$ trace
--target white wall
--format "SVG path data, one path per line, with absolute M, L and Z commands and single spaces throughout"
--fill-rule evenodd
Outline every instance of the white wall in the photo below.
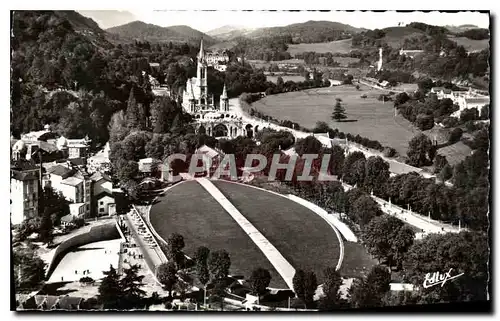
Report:
M 81 182 L 79 185 L 73 186 L 65 184 L 60 184 L 58 190 L 63 194 L 65 198 L 74 203 L 78 202 L 79 203 L 82 199 L 83 201 L 83 185 Z M 77 197 L 77 190 L 79 191 L 78 196 L 78 200 Z
M 12 224 L 20 224 L 27 218 L 36 216 L 38 213 L 38 199 L 37 195 L 38 185 L 38 180 L 22 181 L 11 178 L 11 200 L 12 202 L 10 206 L 11 210 L 11 218 Z M 30 216 L 30 208 L 32 212 Z
M 114 198 L 113 198 L 109 196 L 105 196 L 97 200 L 97 215 L 100 216 L 105 215 L 109 215 L 109 206 L 110 204 L 114 204 L 115 202 Z

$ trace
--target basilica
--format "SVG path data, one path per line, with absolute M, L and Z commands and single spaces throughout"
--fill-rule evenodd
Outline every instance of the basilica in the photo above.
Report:
M 207 71 L 209 64 L 207 60 L 208 55 L 204 52 L 203 41 L 201 39 L 200 50 L 197 59 L 197 76 L 187 80 L 185 89 L 183 93 L 182 106 L 184 110 L 192 115 L 195 119 L 197 132 L 202 133 L 219 138 L 234 138 L 238 136 L 248 136 L 247 129 L 244 128 L 241 116 L 237 115 L 230 107 L 226 88 L 225 84 L 218 104 L 216 104 L 213 93 L 208 93 L 207 78 Z

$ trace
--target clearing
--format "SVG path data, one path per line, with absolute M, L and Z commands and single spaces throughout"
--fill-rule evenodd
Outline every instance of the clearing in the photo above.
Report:
M 288 52 L 293 56 L 298 53 L 308 52 L 327 53 L 329 52 L 334 53 L 349 53 L 351 50 L 352 39 L 345 39 L 343 40 L 339 40 L 330 42 L 322 43 L 312 43 L 290 44 L 288 46 Z
M 393 102 L 382 102 L 376 99 L 384 92 L 361 84 L 359 92 L 354 86 L 344 85 L 335 87 L 314 89 L 268 96 L 252 104 L 252 108 L 281 120 L 289 120 L 298 123 L 302 126 L 313 129 L 317 121 L 327 122 L 332 128 L 336 128 L 345 133 L 358 134 L 363 137 L 378 141 L 383 145 L 395 148 L 400 155 L 406 155 L 409 140 L 415 135 L 412 125 L 405 119 L 401 117 L 394 117 Z M 341 98 L 348 117 L 347 121 L 339 122 L 331 120 L 331 115 L 336 98 Z M 368 98 L 360 98 L 365 94 Z

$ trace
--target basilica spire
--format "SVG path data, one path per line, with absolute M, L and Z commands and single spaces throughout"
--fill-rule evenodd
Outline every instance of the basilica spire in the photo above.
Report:
M 200 50 L 198 56 L 200 60 L 204 58 L 204 53 L 203 40 L 203 36 L 201 39 L 200 46 Z
M 227 94 L 226 86 L 224 83 L 223 91 L 221 97 L 222 98 L 226 99 L 227 97 L 228 99 Z

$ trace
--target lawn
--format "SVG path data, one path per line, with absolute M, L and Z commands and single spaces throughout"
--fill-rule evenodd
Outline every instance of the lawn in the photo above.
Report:
M 471 148 L 463 143 L 463 142 L 460 141 L 456 143 L 439 149 L 438 152 L 439 155 L 445 156 L 448 162 L 451 166 L 453 166 L 459 163 L 465 159 L 465 158 L 471 154 Z
M 448 38 L 451 40 L 464 47 L 466 51 L 479 51 L 484 49 L 489 48 L 489 39 L 479 40 L 475 40 L 464 37 L 457 37 L 449 36 Z
M 373 259 L 368 253 L 361 243 L 356 243 L 352 242 L 344 241 L 344 257 L 342 265 L 340 272 L 343 277 L 352 278 L 363 278 L 368 274 L 372 267 L 378 263 L 377 260 Z
M 299 204 L 280 196 L 250 187 L 225 181 L 213 181 L 214 184 L 233 204 L 278 250 L 289 263 L 297 269 L 307 269 L 312 270 L 316 273 L 319 283 L 323 283 L 323 270 L 328 267 L 335 267 L 338 263 L 340 252 L 339 241 L 334 231 L 323 219 L 313 212 Z
M 165 196 L 159 198 L 160 202 L 154 205 L 150 212 L 150 221 L 160 236 L 166 239 L 174 232 L 183 235 L 185 242 L 185 252 L 188 256 L 193 257 L 198 246 L 206 246 L 211 250 L 224 249 L 229 253 L 231 260 L 231 266 L 230 271 L 231 275 L 242 275 L 249 278 L 253 269 L 261 267 L 269 270 L 272 276 L 271 287 L 282 288 L 287 288 L 286 284 L 262 252 L 233 219 L 201 185 L 194 181 L 179 184 L 168 191 Z
M 342 86 L 307 90 L 268 96 L 252 104 L 252 108 L 281 120 L 290 120 L 308 128 L 314 128 L 316 122 L 321 121 L 327 122 L 332 128 L 336 128 L 345 133 L 358 134 L 363 137 L 379 141 L 382 145 L 394 147 L 401 155 L 406 155 L 408 142 L 414 135 L 415 130 L 408 121 L 401 117 L 394 117 L 394 110 L 392 101 L 384 103 L 376 99 L 383 91 L 361 85 L 359 91 L 353 86 Z M 341 98 L 349 121 L 335 122 L 330 118 L 336 98 Z M 368 98 L 360 98 L 364 93 Z
M 325 53 L 329 52 L 334 53 L 349 53 L 351 50 L 352 39 L 345 39 L 331 42 L 321 43 L 310 43 L 292 44 L 288 45 L 288 52 L 293 56 L 298 53 L 309 52 Z

